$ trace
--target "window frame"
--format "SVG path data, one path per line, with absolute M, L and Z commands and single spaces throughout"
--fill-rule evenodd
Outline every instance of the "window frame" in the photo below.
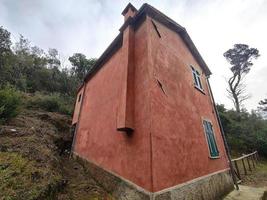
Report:
M 206 141 L 208 149 L 209 154 L 209 158 L 213 159 L 217 159 L 220 158 L 220 151 L 219 151 L 216 137 L 213 127 L 213 125 L 211 121 L 207 119 L 202 119 L 202 124 L 203 128 Z M 210 124 L 211 132 L 209 133 L 206 132 L 205 122 Z M 215 148 L 215 152 L 214 153 L 212 146 L 212 142 L 213 144 Z M 213 143 L 211 140 L 211 138 L 207 136 L 211 136 L 210 135 L 212 136 Z
M 200 72 L 191 65 L 190 64 L 191 70 L 191 71 L 193 78 L 194 87 L 204 94 L 205 94 L 203 87 L 201 76 Z

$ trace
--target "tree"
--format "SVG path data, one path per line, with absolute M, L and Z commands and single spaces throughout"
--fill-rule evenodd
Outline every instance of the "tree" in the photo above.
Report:
M 261 100 L 259 103 L 260 107 L 259 106 L 260 110 L 264 111 L 262 112 L 267 112 L 267 99 L 263 99 L 265 100 Z
M 91 70 L 93 66 L 96 62 L 97 59 L 93 58 L 89 59 L 87 59 L 85 55 L 80 53 L 76 53 L 72 55 L 74 56 L 69 57 L 69 61 L 70 61 L 73 67 L 72 66 L 72 71 L 75 76 L 81 81 L 83 80 L 87 73 Z
M 10 32 L 9 32 L 6 30 L 1 26 L 0 27 L 0 55 L 1 57 L 4 53 L 12 51 L 11 50 L 11 45 Z
M 51 48 L 48 50 L 47 61 L 50 68 L 59 68 L 61 63 L 60 64 L 59 54 L 57 50 L 53 48 Z
M 6 81 L 6 80 L 11 78 L 10 73 L 10 66 L 9 64 L 12 56 L 11 45 L 10 32 L 9 32 L 1 26 L 0 27 L 0 85 L 3 85 Z
M 14 56 L 12 60 L 12 69 L 11 73 L 13 78 L 10 82 L 11 84 L 16 86 L 16 88 L 17 88 L 25 92 L 26 92 L 30 89 L 31 89 L 28 82 L 32 80 L 29 78 L 34 71 L 33 67 L 34 65 L 34 59 L 31 55 L 31 50 L 30 41 L 24 37 L 25 36 L 20 35 L 19 41 L 15 43 L 14 47 L 13 48 Z
M 222 105 L 217 105 L 217 107 L 219 114 L 228 143 L 233 154 L 234 153 L 248 153 L 252 152 L 256 150 L 262 155 L 267 156 L 267 120 L 264 120 L 257 112 L 253 111 L 250 113 L 241 109 L 240 114 L 234 110 L 228 110 Z
M 233 48 L 228 50 L 223 54 L 227 61 L 232 65 L 230 69 L 233 74 L 229 79 L 228 82 L 228 87 L 227 91 L 229 95 L 229 98 L 233 101 L 235 108 L 238 113 L 240 112 L 240 108 L 243 102 L 244 101 L 250 97 L 246 93 L 246 87 L 243 81 L 245 76 L 248 74 L 252 66 L 253 65 L 252 60 L 257 58 L 261 55 L 259 55 L 259 51 L 255 48 L 249 48 L 249 46 L 245 44 L 235 44 Z
M 66 97 L 75 98 L 77 88 L 85 76 L 92 68 L 96 61 L 94 58 L 88 59 L 82 53 L 75 54 L 68 59 L 72 64 L 72 68 L 69 67 L 67 62 L 61 57 L 56 49 L 50 49 L 46 52 L 36 46 L 32 46 L 29 40 L 21 35 L 18 41 L 13 45 L 10 37 L 10 33 L 2 27 L 0 27 L 0 89 L 5 87 L 5 85 L 10 85 L 16 89 L 28 93 L 41 92 L 50 94 L 57 93 Z M 0 107 L 0 111 L 4 108 Z

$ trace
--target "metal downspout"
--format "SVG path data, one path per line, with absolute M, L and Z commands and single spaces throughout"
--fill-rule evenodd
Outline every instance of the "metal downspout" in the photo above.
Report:
M 228 159 L 229 159 L 229 163 L 230 169 L 232 176 L 233 180 L 237 190 L 239 190 L 239 187 L 234 173 L 234 169 L 231 161 L 230 150 L 228 145 L 226 139 L 224 131 L 219 114 L 217 108 L 215 104 L 213 93 L 211 89 L 209 81 L 209 77 L 207 77 L 207 81 L 209 89 L 213 103 L 214 108 L 216 113 L 217 120 L 218 120 L 221 133 L 225 147 Z

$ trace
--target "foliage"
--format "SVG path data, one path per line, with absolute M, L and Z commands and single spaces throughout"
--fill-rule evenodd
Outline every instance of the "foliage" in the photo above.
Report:
M 77 88 L 79 87 L 87 73 L 91 70 L 96 61 L 96 58 L 87 59 L 85 55 L 78 53 L 73 54 L 69 59 L 69 60 L 73 66 L 64 65 L 64 61 L 60 56 L 59 52 L 55 49 L 51 48 L 46 52 L 36 46 L 32 46 L 29 40 L 25 38 L 21 35 L 19 39 L 16 43 L 12 44 L 10 37 L 10 33 L 2 27 L 0 27 L 0 87 L 4 87 L 6 85 L 11 85 L 18 90 L 30 94 L 36 94 L 31 102 L 36 107 L 40 105 L 42 109 L 70 114 L 73 106 L 74 98 Z M 0 112 L 4 113 L 4 107 L 0 106 Z
M 10 38 L 10 33 L 0 26 L 0 86 L 7 84 L 14 86 L 18 90 L 28 93 L 42 92 L 51 93 L 60 93 L 61 95 L 74 96 L 76 95 L 76 91 L 85 76 L 90 70 L 97 59 L 87 59 L 85 55 L 79 53 L 75 54 L 69 58 L 69 59 L 73 67 L 64 65 L 64 61 L 56 49 L 51 48 L 46 52 L 36 46 L 32 46 L 29 40 L 25 38 L 21 35 L 18 42 L 12 45 Z
M 265 119 L 267 119 L 267 99 L 264 99 L 260 101 L 259 104 L 259 105 L 257 109 L 260 115 Z
M 262 111 L 267 112 L 267 99 L 263 99 L 265 100 L 262 100 L 259 102 L 260 108 Z
M 86 75 L 92 68 L 94 64 L 95 64 L 97 59 L 93 58 L 89 59 L 86 58 L 86 56 L 80 53 L 76 53 L 72 55 L 74 56 L 69 57 L 69 61 L 70 61 L 73 67 L 72 68 L 72 72 L 77 75 L 78 78 L 81 82 L 83 79 Z
M 0 90 L 0 123 L 5 121 L 11 118 L 16 116 L 18 113 L 18 112 L 21 102 L 20 94 L 13 88 L 9 86 L 7 86 Z
M 259 51 L 255 48 L 249 48 L 249 46 L 245 44 L 235 44 L 233 48 L 228 50 L 223 54 L 224 56 L 231 65 L 231 70 L 233 74 L 232 77 L 229 78 L 228 83 L 229 89 L 227 89 L 230 98 L 233 102 L 237 112 L 240 112 L 240 107 L 242 104 L 242 102 L 249 98 L 249 95 L 247 95 L 245 89 L 246 87 L 242 81 L 246 74 L 248 74 L 253 64 L 251 59 L 255 59 L 259 57 Z
M 5 53 L 10 51 L 11 42 L 10 37 L 10 32 L 9 32 L 6 30 L 1 26 L 0 27 L 0 54 L 1 56 Z
M 58 112 L 64 114 L 71 115 L 73 110 L 73 103 L 74 99 L 70 97 L 67 96 L 63 96 L 57 93 L 52 94 L 48 94 L 36 93 L 31 97 L 27 99 L 26 103 L 26 107 L 31 108 L 38 109 L 38 108 L 42 109 L 46 111 L 53 112 Z
M 261 154 L 267 156 L 267 121 L 261 118 L 261 116 L 254 112 L 249 113 L 242 109 L 239 113 L 237 111 L 225 109 L 224 105 L 217 105 L 219 113 L 223 126 L 230 149 L 235 152 L 248 153 L 257 150 Z

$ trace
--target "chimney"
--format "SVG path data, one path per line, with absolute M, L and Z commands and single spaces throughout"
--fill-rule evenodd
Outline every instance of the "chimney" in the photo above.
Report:
M 122 14 L 124 17 L 124 21 L 125 21 L 130 17 L 134 17 L 136 15 L 137 11 L 137 9 L 130 3 L 129 3 L 122 12 Z

